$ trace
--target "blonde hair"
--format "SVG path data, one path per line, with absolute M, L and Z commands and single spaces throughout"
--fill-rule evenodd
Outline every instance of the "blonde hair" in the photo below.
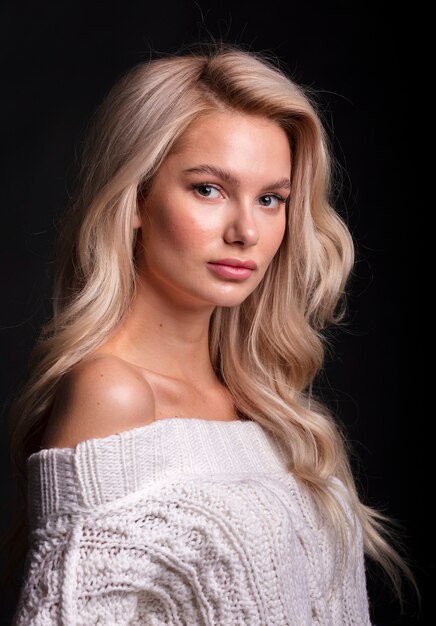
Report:
M 258 422 L 275 436 L 287 453 L 289 470 L 310 489 L 325 520 L 337 534 L 339 552 L 346 558 L 345 542 L 355 518 L 362 524 L 365 552 L 383 567 L 399 591 L 399 569 L 411 577 L 408 566 L 385 538 L 384 516 L 360 502 L 352 475 L 343 437 L 328 411 L 311 396 L 311 383 L 323 364 L 325 341 L 322 332 L 328 324 L 337 323 L 343 314 L 344 291 L 353 263 L 353 246 L 349 231 L 331 205 L 331 162 L 326 135 L 313 104 L 305 92 L 267 57 L 224 44 L 139 64 L 122 77 L 107 95 L 94 120 L 83 151 L 78 184 L 57 242 L 57 270 L 54 286 L 52 319 L 45 325 L 29 359 L 29 376 L 15 400 L 10 413 L 11 459 L 26 501 L 26 457 L 38 448 L 59 381 L 75 364 L 98 348 L 125 316 L 136 291 L 135 254 L 136 232 L 132 225 L 139 198 L 146 194 L 161 163 L 178 144 L 189 125 L 200 116 L 223 110 L 259 115 L 276 122 L 288 135 L 292 158 L 291 189 L 285 238 L 260 284 L 240 306 L 215 308 L 210 323 L 210 354 L 215 370 L 232 394 L 237 412 Z M 27 528 L 24 511 L 22 515 L 22 540 Z

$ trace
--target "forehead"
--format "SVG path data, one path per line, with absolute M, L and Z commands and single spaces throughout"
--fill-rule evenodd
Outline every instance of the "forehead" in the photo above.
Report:
M 201 157 L 216 159 L 228 165 L 241 163 L 245 160 L 251 161 L 254 167 L 257 163 L 264 168 L 267 164 L 289 172 L 290 166 L 290 147 L 288 138 L 284 130 L 275 122 L 264 117 L 233 112 L 218 112 L 199 118 L 192 122 L 179 140 L 169 156 L 180 159 L 189 160 Z

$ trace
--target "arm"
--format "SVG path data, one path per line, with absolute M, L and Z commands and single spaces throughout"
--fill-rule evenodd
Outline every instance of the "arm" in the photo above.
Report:
M 51 456 L 50 471 L 58 472 L 58 458 L 62 458 L 69 450 L 54 451 L 49 448 L 75 448 L 78 443 L 94 438 L 101 438 L 151 423 L 154 418 L 154 399 L 152 391 L 147 382 L 133 369 L 119 359 L 108 357 L 100 357 L 79 363 L 64 378 L 57 391 L 53 408 L 42 442 L 42 455 L 59 452 L 59 456 Z M 24 581 L 12 626 L 50 626 L 61 623 L 75 625 L 73 594 L 79 558 L 86 563 L 86 548 L 82 547 L 92 537 L 93 513 L 88 514 L 88 529 L 84 531 L 82 514 L 78 513 L 51 516 L 32 529 L 29 538 L 30 547 L 26 558 Z M 64 476 L 59 474 L 58 482 L 64 480 Z

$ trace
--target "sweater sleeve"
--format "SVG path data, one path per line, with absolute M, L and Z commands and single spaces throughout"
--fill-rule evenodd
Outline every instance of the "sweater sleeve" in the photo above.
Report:
M 138 625 L 148 623 L 146 614 L 138 615 L 138 590 L 132 580 L 133 570 L 142 567 L 130 553 L 135 548 L 126 535 L 112 527 L 111 538 L 100 536 L 95 527 L 95 520 L 84 518 L 72 522 L 57 520 L 54 525 L 47 526 L 44 533 L 40 531 L 35 536 L 36 543 L 29 552 L 26 563 L 26 576 L 12 626 L 111 626 Z M 147 574 L 146 559 L 143 561 L 142 581 L 146 582 Z
M 30 540 L 31 544 L 25 561 L 24 583 L 22 587 L 16 612 L 11 626 L 51 626 L 57 624 L 68 624 L 69 616 L 72 610 L 70 592 L 74 587 L 75 570 L 77 563 L 82 531 L 82 522 L 77 520 L 73 522 L 70 518 L 60 518 L 52 521 L 32 532 Z

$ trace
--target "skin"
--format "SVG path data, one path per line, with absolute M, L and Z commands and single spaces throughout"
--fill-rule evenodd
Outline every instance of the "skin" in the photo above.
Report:
M 172 401 L 175 407 L 181 385 L 191 393 L 186 405 L 199 407 L 198 398 L 217 396 L 220 386 L 210 360 L 208 346 L 208 331 L 210 318 L 216 306 L 232 307 L 244 301 L 260 282 L 281 244 L 286 229 L 286 210 L 285 201 L 288 196 L 291 166 L 289 142 L 285 133 L 276 123 L 261 117 L 236 113 L 219 113 L 197 120 L 189 127 L 178 149 L 166 158 L 156 176 L 149 194 L 138 208 L 134 225 L 138 230 L 138 288 L 130 313 L 121 326 L 95 353 L 116 355 L 141 369 L 155 389 L 157 414 L 168 414 Z M 252 260 L 258 265 L 249 278 L 242 280 L 217 276 L 206 264 L 226 257 Z M 235 180 L 229 181 L 221 175 L 185 171 L 205 164 L 231 173 Z M 279 186 L 271 184 L 284 178 Z

